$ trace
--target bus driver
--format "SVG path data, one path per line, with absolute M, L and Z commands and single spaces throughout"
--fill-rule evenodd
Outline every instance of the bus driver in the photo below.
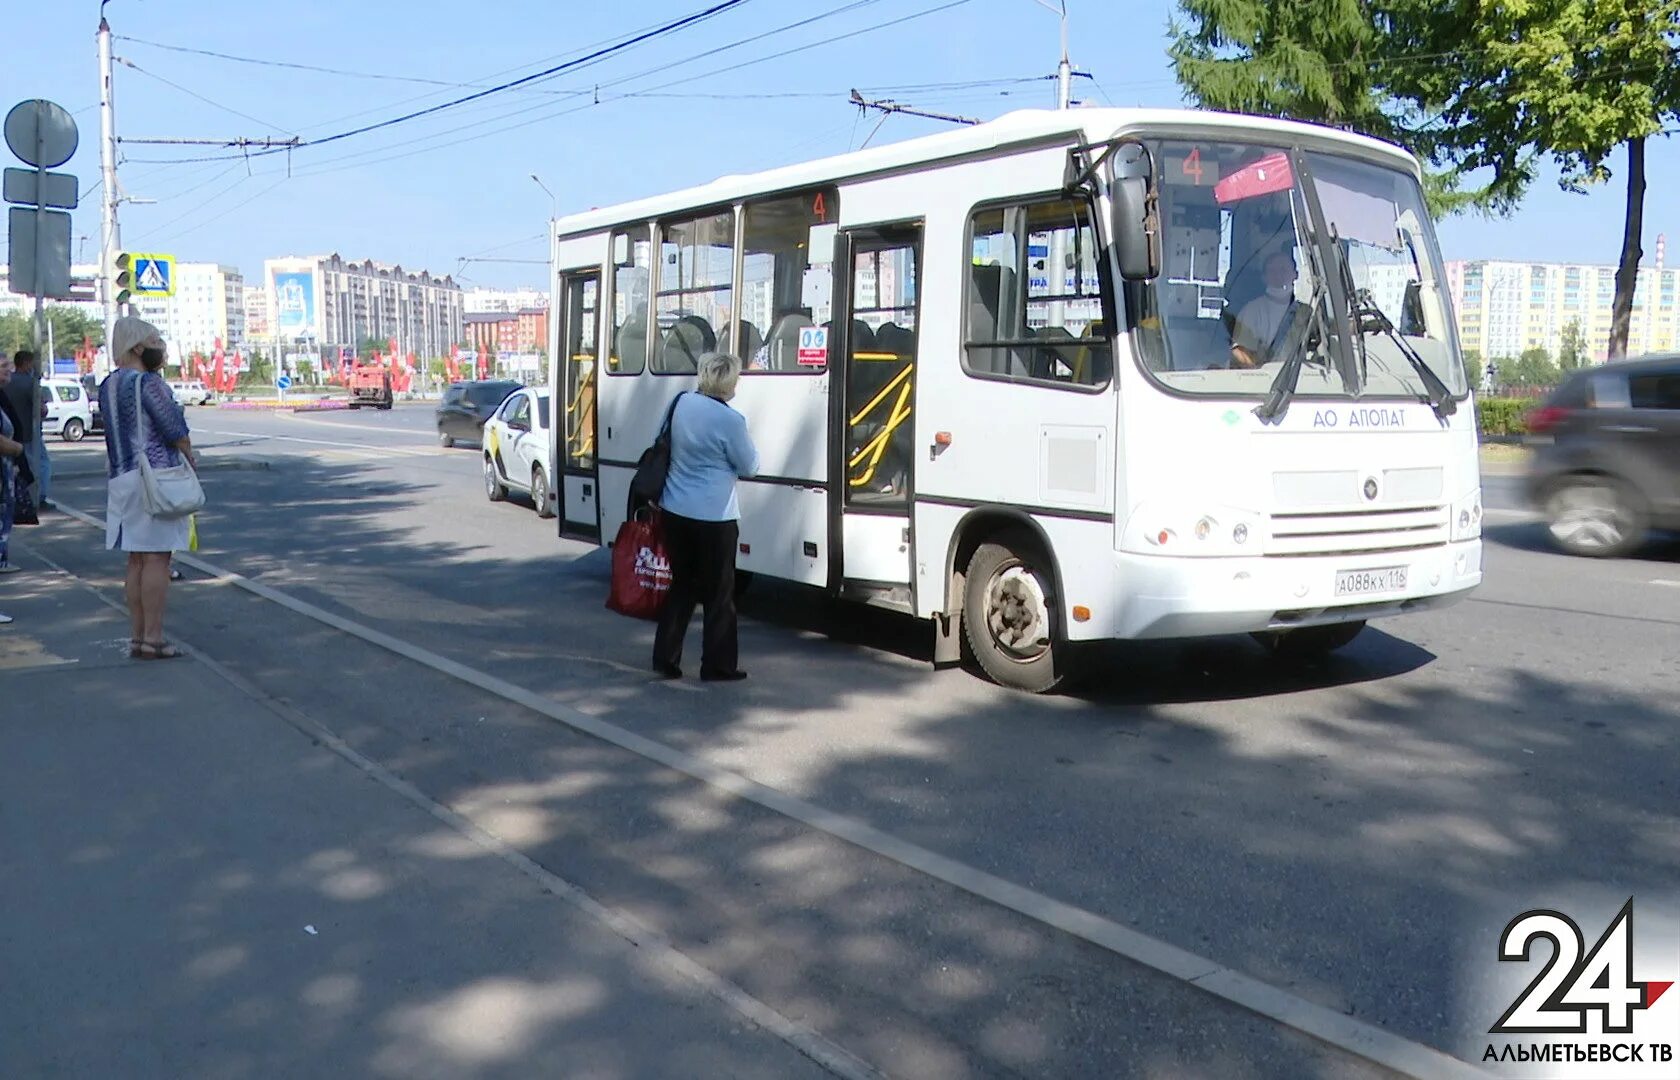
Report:
M 1266 291 L 1245 305 L 1235 319 L 1232 335 L 1233 341 L 1231 366 L 1235 368 L 1254 368 L 1270 359 L 1270 349 L 1294 302 L 1293 291 L 1297 268 L 1288 250 L 1277 250 L 1268 256 L 1262 269 Z

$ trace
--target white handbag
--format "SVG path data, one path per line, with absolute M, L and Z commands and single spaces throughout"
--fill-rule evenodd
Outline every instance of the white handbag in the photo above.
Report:
M 157 468 L 150 465 L 146 452 L 146 417 L 141 399 L 143 375 L 135 381 L 136 429 L 138 441 L 138 465 L 141 476 L 143 502 L 148 513 L 161 519 L 175 519 L 187 516 L 202 508 L 207 500 L 194 468 L 185 459 L 181 465 Z

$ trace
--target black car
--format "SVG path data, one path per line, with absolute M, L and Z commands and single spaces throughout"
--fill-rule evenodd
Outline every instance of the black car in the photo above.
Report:
M 1617 556 L 1637 550 L 1650 529 L 1680 529 L 1680 356 L 1667 356 L 1586 368 L 1571 375 L 1528 417 L 1528 440 L 1534 451 L 1527 482 L 1529 498 L 1544 513 L 1553 540 L 1568 553 L 1589 556 Z
M 453 447 L 457 441 L 477 443 L 481 442 L 483 425 L 510 394 L 523 387 L 521 383 L 511 380 L 485 380 L 453 383 L 447 388 L 435 414 L 440 442 L 443 447 Z

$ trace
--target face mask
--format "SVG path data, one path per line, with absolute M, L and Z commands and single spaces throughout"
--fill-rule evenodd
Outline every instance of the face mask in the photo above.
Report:
M 156 372 L 164 366 L 165 358 L 164 350 L 157 348 L 143 348 L 141 354 L 141 359 L 143 364 L 148 371 Z

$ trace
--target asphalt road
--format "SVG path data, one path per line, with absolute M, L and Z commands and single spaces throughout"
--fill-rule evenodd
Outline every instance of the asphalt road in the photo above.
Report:
M 1323 667 L 1285 670 L 1246 638 L 1101 647 L 1074 691 L 1040 699 L 1007 693 L 963 671 L 931 672 L 926 629 L 911 619 L 829 605 L 796 590 L 756 586 L 746 602 L 741 651 L 752 680 L 736 687 L 659 683 L 646 671 L 651 629 L 604 612 L 605 552 L 561 540 L 526 505 L 486 503 L 473 450 L 438 448 L 427 408 L 293 417 L 194 409 L 189 418 L 208 458 L 263 458 L 268 468 L 213 472 L 201 557 L 263 585 L 950 858 L 1192 952 L 1296 996 L 1426 1045 L 1472 1058 L 1503 1003 L 1479 997 L 1470 976 L 1513 915 L 1597 888 L 1673 907 L 1680 898 L 1680 547 L 1662 542 L 1633 560 L 1591 562 L 1552 554 L 1509 477 L 1488 476 L 1487 583 L 1466 603 L 1377 625 Z M 448 806 L 502 822 L 501 835 L 601 900 L 658 926 L 689 954 L 894 1075 L 1350 1076 L 1362 1066 L 1292 1031 L 1059 932 L 604 745 L 255 597 L 196 581 L 176 595 L 175 632 Z M 65 528 L 30 539 L 77 574 L 108 581 L 112 570 L 92 531 Z M 103 500 L 89 445 L 57 456 L 61 501 L 95 511 Z

